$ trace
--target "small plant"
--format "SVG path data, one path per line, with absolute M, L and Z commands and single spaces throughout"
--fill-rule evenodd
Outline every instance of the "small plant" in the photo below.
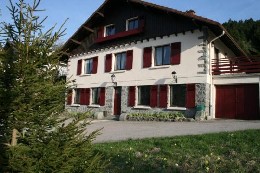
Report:
M 127 120 L 134 121 L 181 121 L 185 120 L 184 114 L 180 112 L 155 112 L 153 113 L 130 113 L 127 118 Z

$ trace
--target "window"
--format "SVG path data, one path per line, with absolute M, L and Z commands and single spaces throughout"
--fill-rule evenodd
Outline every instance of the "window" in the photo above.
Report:
M 99 88 L 92 88 L 92 104 L 101 105 L 99 106 L 104 106 L 105 104 L 105 88 L 103 87 Z
M 87 74 L 91 74 L 92 73 L 93 65 L 93 59 L 88 59 L 86 60 L 85 61 L 85 69 L 84 73 Z
M 97 72 L 98 61 L 98 57 L 94 57 L 94 58 L 84 60 L 84 74 L 96 74 Z
M 105 29 L 105 36 L 108 36 L 116 34 L 115 33 L 115 25 L 108 25 L 110 26 L 106 26 Z
M 170 106 L 173 107 L 185 107 L 186 99 L 186 85 L 172 85 L 170 88 Z
M 99 104 L 100 92 L 100 88 L 92 88 L 92 104 Z
M 141 86 L 139 87 L 138 88 L 138 105 L 142 105 L 149 106 L 150 104 L 150 86 Z
M 170 58 L 171 54 L 170 56 L 171 52 L 170 45 L 165 45 L 167 46 L 163 46 L 155 47 L 155 66 L 165 65 L 169 65 L 170 63 Z
M 126 64 L 126 52 L 121 53 L 115 54 L 115 70 L 125 70 Z
M 139 27 L 139 22 L 138 18 L 135 18 L 127 20 L 127 30 L 131 30 L 136 29 Z
M 176 65 L 180 64 L 181 58 L 181 44 L 180 42 L 176 42 L 168 45 L 160 46 L 154 47 L 156 48 L 150 47 L 145 47 L 143 51 L 143 68 L 149 68 L 153 66 L 172 65 Z M 154 48 L 154 52 L 153 50 Z M 152 63 L 153 62 L 155 63 Z
M 74 103 L 75 104 L 80 104 L 80 93 L 81 89 L 75 89 Z

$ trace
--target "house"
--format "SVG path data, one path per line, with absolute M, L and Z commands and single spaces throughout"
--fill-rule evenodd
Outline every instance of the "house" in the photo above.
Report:
M 216 118 L 260 119 L 259 112 L 259 80 L 260 64 L 252 58 L 247 56 L 221 24 L 212 20 L 196 15 L 193 10 L 184 12 L 138 0 L 106 0 L 75 33 L 65 44 L 63 48 L 68 56 L 68 69 L 67 78 L 73 82 L 73 88 L 69 91 L 66 106 L 71 111 L 85 112 L 90 109 L 98 112 L 102 112 L 106 115 L 119 116 L 123 113 L 142 112 L 175 111 L 184 112 L 186 117 Z

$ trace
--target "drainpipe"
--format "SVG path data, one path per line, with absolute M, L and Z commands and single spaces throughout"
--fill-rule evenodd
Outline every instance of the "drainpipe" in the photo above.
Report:
M 211 50 L 211 46 L 212 42 L 213 42 L 218 39 L 225 35 L 225 31 L 223 29 L 223 33 L 222 31 L 221 35 L 218 36 L 211 40 L 208 45 L 209 47 L 209 67 L 210 83 L 210 95 L 209 110 L 209 114 L 210 116 L 213 111 L 212 108 L 213 110 L 212 102 L 213 104 L 213 82 L 212 67 L 212 63 Z

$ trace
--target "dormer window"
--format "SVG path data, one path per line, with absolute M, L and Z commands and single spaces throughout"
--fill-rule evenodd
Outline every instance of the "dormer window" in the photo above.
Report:
M 106 38 L 108 36 L 110 36 L 115 34 L 115 25 L 111 24 L 113 25 L 109 25 L 105 27 L 105 34 Z
M 127 31 L 130 30 L 137 29 L 139 26 L 139 21 L 138 17 L 133 18 L 129 19 L 128 18 L 126 25 L 127 25 L 126 29 L 127 27 Z

